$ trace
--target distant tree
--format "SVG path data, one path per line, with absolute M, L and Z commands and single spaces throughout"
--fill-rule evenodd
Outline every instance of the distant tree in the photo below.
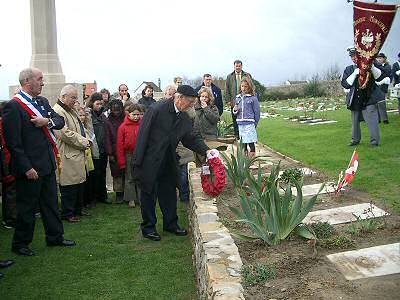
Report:
M 226 79 L 226 75 L 225 77 L 223 76 L 217 75 L 213 75 L 213 80 L 225 80 Z
M 333 64 L 335 65 L 331 65 L 328 69 L 327 68 L 323 74 L 323 79 L 326 80 L 340 80 L 341 76 L 341 72 L 339 67 L 337 64 Z
M 255 79 L 253 79 L 253 80 L 255 87 L 256 91 L 258 94 L 260 99 L 258 100 L 261 101 L 266 101 L 266 99 L 264 99 L 265 90 L 266 90 L 265 86 L 260 83 L 260 82 Z
M 320 97 L 325 95 L 327 93 L 326 92 L 321 83 L 320 77 L 321 76 L 317 73 L 312 76 L 310 81 L 304 86 L 303 91 L 306 97 Z

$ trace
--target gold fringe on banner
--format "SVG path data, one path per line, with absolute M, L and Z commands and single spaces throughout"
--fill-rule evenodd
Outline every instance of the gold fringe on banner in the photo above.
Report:
M 364 8 L 354 5 L 354 7 L 360 10 L 369 11 L 380 13 L 392 13 L 398 11 L 396 10 L 400 8 L 400 5 L 397 5 L 395 10 L 380 10 L 370 9 Z

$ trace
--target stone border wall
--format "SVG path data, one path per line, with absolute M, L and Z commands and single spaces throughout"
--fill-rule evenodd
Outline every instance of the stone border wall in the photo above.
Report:
M 244 299 L 243 290 L 241 282 L 240 270 L 242 266 L 242 262 L 237 247 L 228 230 L 219 220 L 217 207 L 215 198 L 211 198 L 203 193 L 201 185 L 200 173 L 200 169 L 195 167 L 194 163 L 189 163 L 189 174 L 191 189 L 191 209 L 189 219 L 193 234 L 194 262 L 196 270 L 200 299 Z

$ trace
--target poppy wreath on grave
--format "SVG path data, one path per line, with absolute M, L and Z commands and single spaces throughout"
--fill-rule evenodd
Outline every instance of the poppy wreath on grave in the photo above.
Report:
M 201 180 L 203 190 L 207 195 L 215 197 L 221 194 L 225 187 L 226 183 L 226 174 L 225 167 L 220 158 L 215 157 L 208 160 L 206 164 L 202 169 Z M 212 180 L 214 177 L 214 183 Z

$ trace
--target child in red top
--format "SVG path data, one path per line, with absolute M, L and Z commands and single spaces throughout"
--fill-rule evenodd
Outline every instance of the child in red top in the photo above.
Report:
M 133 160 L 140 123 L 143 113 L 143 108 L 138 104 L 132 104 L 127 109 L 127 114 L 124 121 L 120 126 L 118 130 L 117 141 L 117 158 L 120 169 L 125 171 L 124 201 L 129 202 L 129 207 L 135 207 L 136 205 L 140 205 L 140 201 L 139 197 L 140 193 L 139 187 L 134 183 L 132 176 Z

